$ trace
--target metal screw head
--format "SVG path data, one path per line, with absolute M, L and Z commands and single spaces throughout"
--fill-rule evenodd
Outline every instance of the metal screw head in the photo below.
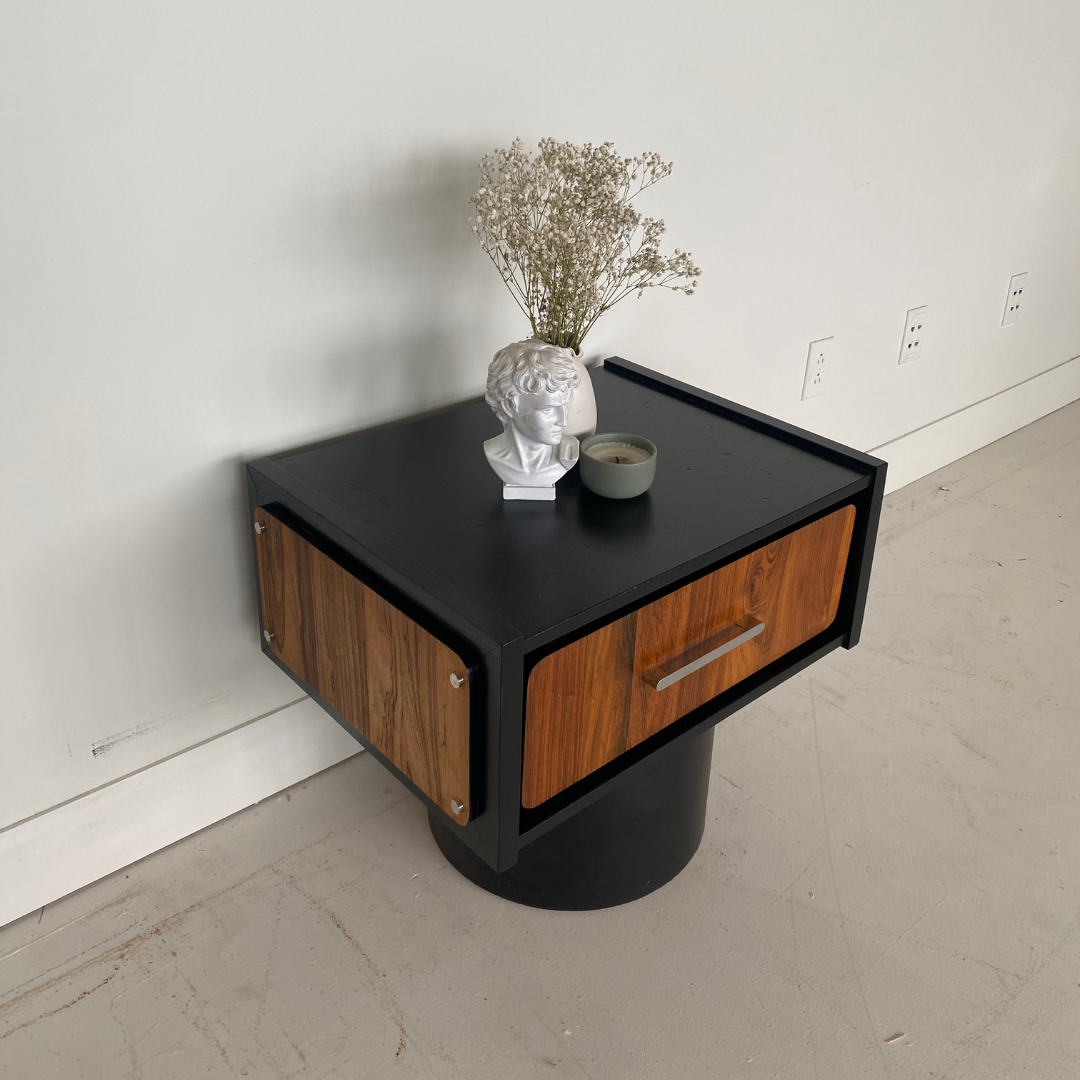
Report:
M 255 532 L 258 534 L 264 532 L 266 527 L 260 522 L 256 521 L 254 525 Z
M 465 679 L 457 674 L 456 672 L 452 672 L 449 677 L 451 685 L 456 689 L 461 688 L 465 683 Z
M 463 804 L 454 799 L 450 799 L 450 805 L 452 810 L 455 815 L 460 815 L 465 808 Z
M 274 638 L 274 634 L 268 630 L 263 630 L 263 637 L 268 643 Z

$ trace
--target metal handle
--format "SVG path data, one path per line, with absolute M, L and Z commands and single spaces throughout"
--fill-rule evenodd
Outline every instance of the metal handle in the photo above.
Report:
M 665 689 L 760 634 L 765 629 L 765 624 L 749 616 L 724 630 L 705 644 L 713 646 L 707 652 L 693 660 L 684 663 L 681 657 L 650 669 L 644 673 L 644 679 L 658 691 Z

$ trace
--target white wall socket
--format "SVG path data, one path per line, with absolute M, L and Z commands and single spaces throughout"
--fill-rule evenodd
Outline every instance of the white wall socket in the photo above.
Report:
M 834 338 L 830 337 L 810 343 L 806 365 L 802 395 L 802 401 L 825 395 L 827 375 L 832 366 L 834 343 Z
M 920 357 L 928 309 L 926 305 L 907 311 L 905 326 L 898 363 L 902 364 L 914 361 Z
M 1009 290 L 1003 314 L 1001 326 L 1005 326 L 1013 324 L 1019 320 L 1021 311 L 1021 303 L 1024 298 L 1024 293 L 1028 274 L 1024 272 L 1013 276 L 1010 281 Z

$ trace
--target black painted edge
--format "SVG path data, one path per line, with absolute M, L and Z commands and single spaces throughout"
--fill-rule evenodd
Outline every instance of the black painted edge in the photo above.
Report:
M 718 723 L 843 644 L 844 634 L 835 632 L 835 621 L 833 626 L 707 703 L 660 731 L 533 810 L 519 807 L 519 846 L 523 847 L 634 776 L 638 770 L 670 752 L 676 744 Z
M 524 657 L 521 639 L 502 648 L 500 697 L 489 724 L 488 744 L 497 766 L 497 786 L 493 801 L 497 812 L 498 828 L 496 858 L 491 864 L 498 873 L 516 864 L 520 846 L 518 820 L 521 798 L 522 761 L 524 728 L 523 722 L 507 723 L 506 717 L 523 718 L 526 682 L 524 674 Z
M 857 517 L 856 528 L 849 556 L 849 566 L 857 565 L 857 575 L 853 582 L 849 604 L 848 628 L 843 644 L 846 649 L 852 649 L 860 640 L 883 501 L 887 469 L 886 462 L 880 462 L 874 473 L 872 486 L 865 506 Z
M 652 578 L 619 597 L 610 598 L 547 629 L 524 639 L 528 663 L 534 666 L 545 656 L 573 640 L 643 607 L 749 553 L 858 500 L 859 496 L 868 490 L 868 479 L 860 478 L 813 502 L 744 535 Z
M 252 582 L 254 588 L 258 623 L 258 643 L 265 653 L 265 643 L 263 639 L 263 633 L 266 628 L 266 622 L 261 599 L 261 593 L 256 535 L 253 526 L 254 514 L 259 505 L 257 488 L 251 470 L 245 466 L 244 475 L 248 507 L 248 511 L 244 526 L 250 542 Z
M 708 409 L 713 412 L 785 440 L 802 448 L 855 468 L 865 473 L 874 471 L 885 462 L 870 455 L 807 430 L 713 394 L 616 356 L 605 359 L 603 367 L 615 374 Z

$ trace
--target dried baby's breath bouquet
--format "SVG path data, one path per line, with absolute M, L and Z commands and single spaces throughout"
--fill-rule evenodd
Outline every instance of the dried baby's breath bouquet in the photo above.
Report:
M 663 220 L 642 216 L 632 205 L 633 198 L 671 173 L 672 167 L 653 152 L 629 159 L 617 156 L 612 143 L 577 145 L 542 138 L 534 159 L 519 141 L 482 159 L 481 186 L 471 201 L 476 211 L 471 227 L 532 327 L 534 338 L 576 351 L 598 318 L 626 296 L 659 286 L 691 295 L 701 272 L 688 253 L 675 249 L 672 255 L 660 255 L 659 244 L 665 228 Z

